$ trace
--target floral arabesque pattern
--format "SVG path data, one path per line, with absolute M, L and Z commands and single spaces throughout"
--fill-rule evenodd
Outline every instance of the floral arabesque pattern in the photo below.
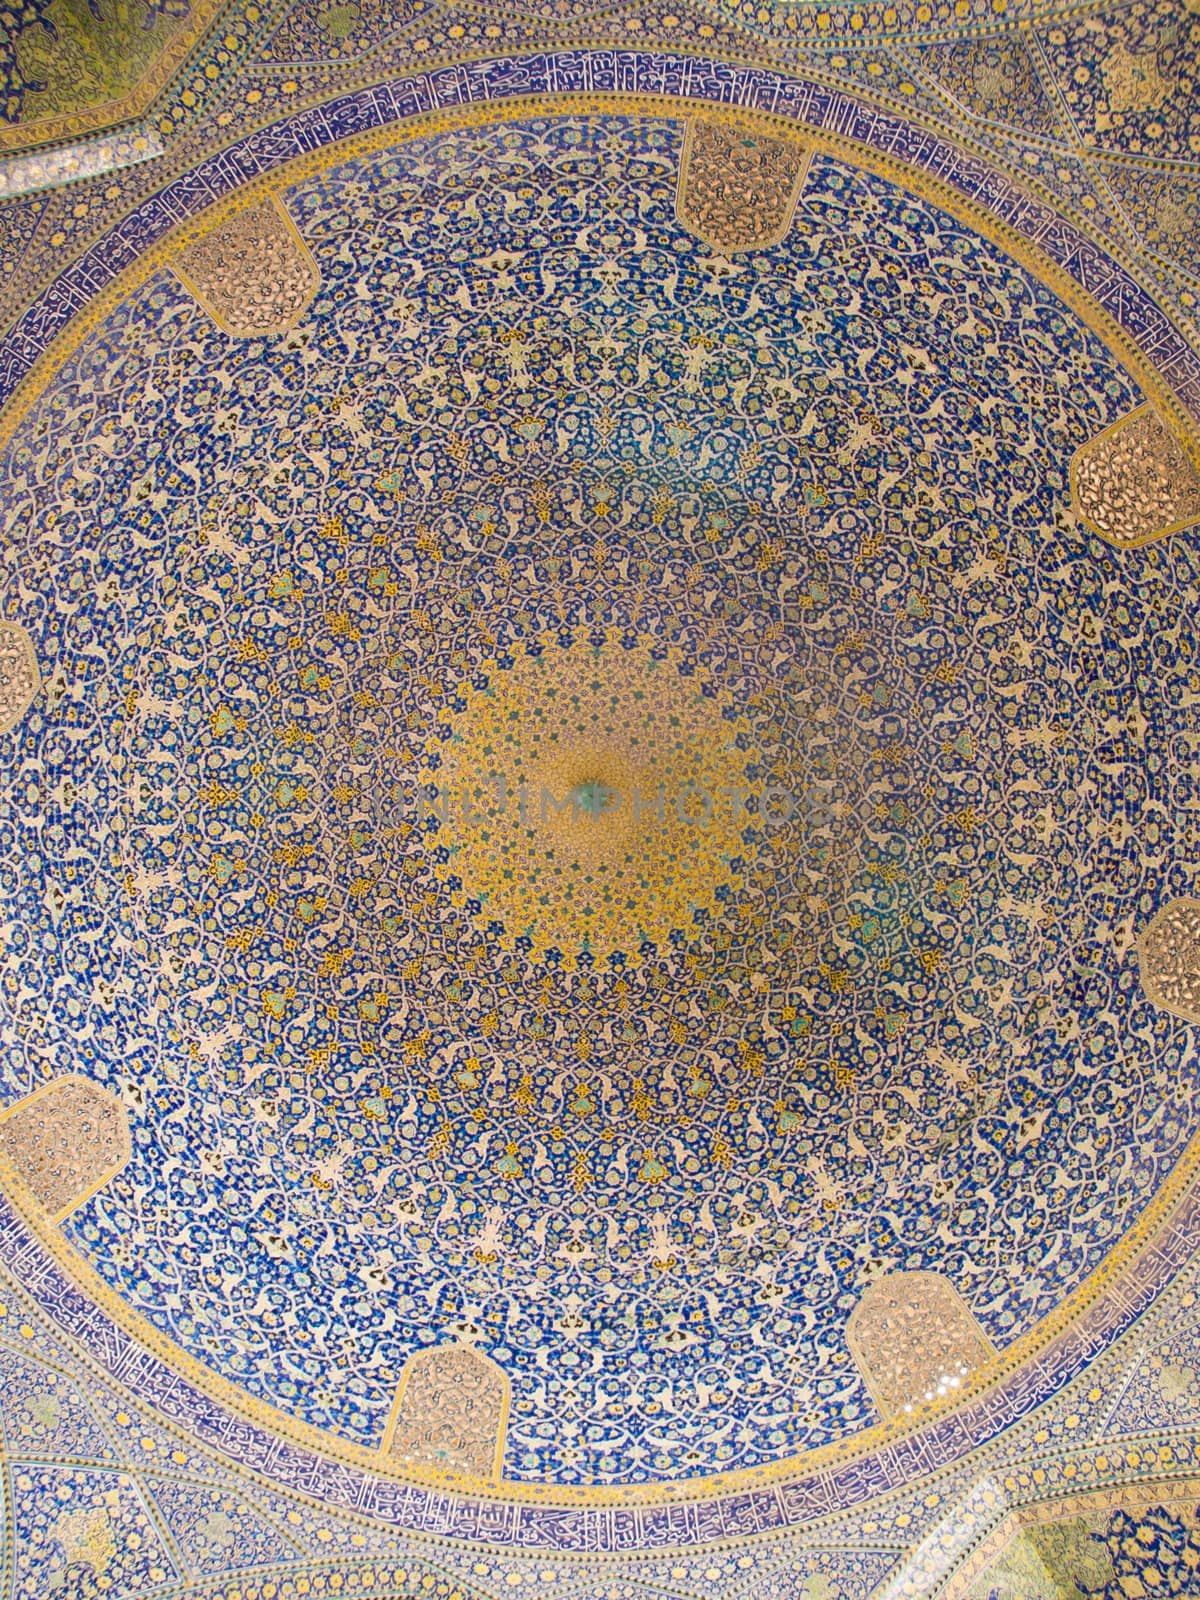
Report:
M 824 158 L 814 164 L 784 244 L 723 266 L 672 220 L 682 127 L 598 118 L 453 135 L 340 167 L 286 197 L 323 279 L 305 327 L 235 351 L 167 273 L 120 308 L 70 362 L 4 454 L 0 491 L 20 536 L 26 622 L 52 672 L 45 704 L 15 734 L 36 769 L 40 824 L 6 822 L 5 889 L 28 908 L 8 997 L 32 1042 L 5 1059 L 11 1099 L 33 1087 L 44 1039 L 137 1104 L 132 1165 L 68 1224 L 69 1235 L 127 1300 L 252 1395 L 374 1447 L 407 1356 L 461 1319 L 513 1379 L 506 1475 L 609 1483 L 752 1463 L 851 1434 L 877 1414 L 845 1348 L 845 1322 L 864 1285 L 886 1269 L 945 1271 L 998 1348 L 1053 1310 L 1138 1214 L 1194 1126 L 1192 1086 L 1177 1082 L 1184 1030 L 1143 1000 L 1131 954 L 1136 929 L 1185 883 L 1188 712 L 1196 574 L 1186 542 L 1126 553 L 1087 542 L 1066 518 L 1062 460 L 1139 400 L 1112 357 L 1042 286 L 930 205 Z M 752 784 L 779 786 L 793 807 L 747 804 L 721 896 L 618 961 L 575 947 L 538 962 L 451 881 L 453 834 L 419 776 L 448 750 L 471 701 L 526 660 L 585 642 L 602 654 L 656 652 L 731 693 L 729 729 Z M 1114 1061 L 1106 1037 L 1138 1041 Z

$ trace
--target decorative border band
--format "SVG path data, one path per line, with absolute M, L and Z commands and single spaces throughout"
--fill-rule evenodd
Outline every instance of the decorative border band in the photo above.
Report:
M 944 1469 L 1003 1434 L 1084 1371 L 1142 1316 L 1165 1286 L 1195 1253 L 1200 1223 L 1200 1189 L 1192 1185 L 1162 1229 L 1123 1276 L 1041 1351 L 1008 1378 L 945 1416 L 848 1459 L 810 1466 L 788 1464 L 741 1475 L 750 1486 L 733 1489 L 730 1479 L 587 1492 L 587 1503 L 561 1503 L 572 1491 L 550 1485 L 502 1484 L 489 1492 L 465 1493 L 422 1485 L 336 1455 L 336 1440 L 324 1452 L 308 1443 L 315 1430 L 289 1429 L 282 1413 L 272 1413 L 282 1426 L 271 1428 L 217 1400 L 131 1332 L 74 1281 L 67 1256 L 84 1265 L 56 1230 L 49 1236 L 19 1204 L 19 1185 L 10 1197 L 0 1194 L 0 1257 L 6 1270 L 103 1373 L 230 1461 L 280 1487 L 413 1533 L 530 1550 L 620 1555 L 631 1551 L 691 1546 L 778 1532 L 824 1519 Z
M 291 160 L 339 141 L 426 114 L 534 98 L 611 95 L 659 97 L 766 114 L 783 122 L 857 143 L 889 160 L 902 162 L 946 185 L 1045 256 L 1099 305 L 1171 393 L 1159 398 L 1183 437 L 1200 417 L 1200 358 L 1137 280 L 1045 203 L 1034 198 L 983 161 L 927 131 L 820 84 L 758 68 L 655 52 L 578 50 L 478 61 L 390 81 L 299 112 L 218 152 L 141 204 L 58 275 L 0 344 L 0 404 L 10 399 L 74 316 L 168 233 L 247 183 L 266 177 Z

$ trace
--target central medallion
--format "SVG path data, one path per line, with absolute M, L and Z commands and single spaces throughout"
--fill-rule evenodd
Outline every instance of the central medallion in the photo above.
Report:
M 471 691 L 423 774 L 427 804 L 437 816 L 425 839 L 452 894 L 502 946 L 572 962 L 586 952 L 598 958 L 695 937 L 704 918 L 737 892 L 748 803 L 758 790 L 750 775 L 755 747 L 727 689 L 682 668 L 678 655 L 650 644 L 614 641 L 548 645 L 490 673 L 485 688 Z
M 591 817 L 598 817 L 619 802 L 619 796 L 599 779 L 592 779 L 579 786 L 572 794 L 572 799 L 576 808 L 585 815 Z

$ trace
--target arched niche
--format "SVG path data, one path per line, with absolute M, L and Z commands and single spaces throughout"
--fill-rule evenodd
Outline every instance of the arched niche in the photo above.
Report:
M 848 1322 L 847 1341 L 853 1358 L 885 1421 L 932 1404 L 952 1402 L 975 1374 L 996 1351 L 953 1284 L 942 1274 L 921 1270 L 888 1273 L 866 1287 Z
M 382 1450 L 390 1463 L 398 1468 L 496 1481 L 500 1480 L 511 1389 L 509 1378 L 494 1360 L 465 1343 L 452 1343 L 413 1353 L 404 1366 Z
M 1171 902 L 1156 914 L 1138 939 L 1139 972 L 1143 990 L 1151 1003 L 1190 1022 L 1200 1023 L 1200 899 L 1180 898 Z
M 130 1161 L 132 1150 L 127 1111 L 118 1098 L 99 1084 L 80 1076 L 67 1076 L 46 1083 L 0 1114 L 0 1154 L 54 1222 L 62 1221 L 115 1176 Z

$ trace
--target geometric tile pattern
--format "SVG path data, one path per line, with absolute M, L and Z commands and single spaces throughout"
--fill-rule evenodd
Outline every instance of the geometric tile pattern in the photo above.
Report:
M 172 28 L 196 53 L 139 82 L 173 155 L 4 205 L 0 218 L 0 386 L 5 392 L 38 361 L 57 329 L 171 226 L 194 227 L 209 204 L 303 151 L 399 117 L 509 95 L 623 91 L 760 107 L 915 163 L 1043 246 L 1069 276 L 1091 288 L 1199 415 L 1200 153 L 1196 86 L 1200 17 L 1190 0 L 1067 9 L 1035 0 L 893 7 L 710 0 L 696 9 L 635 0 L 615 9 L 573 0 L 508 0 L 468 11 L 412 0 L 264 9 L 234 0 L 202 39 L 203 6 L 182 23 L 159 7 L 110 23 L 79 53 L 81 7 L 47 33 L 42 0 L 30 0 L 4 58 L 6 143 L 19 148 L 33 117 L 97 108 L 155 55 Z M 183 1386 L 169 1374 L 137 1393 L 143 1360 L 11 1231 L 4 1238 L 35 1298 L 6 1283 L 0 1315 L 0 1395 L 6 1462 L 0 1560 L 8 1594 L 110 1593 L 277 1594 L 495 1596 L 543 1589 L 556 1599 L 859 1600 L 930 1592 L 921 1571 L 949 1574 L 978 1508 L 1000 1541 L 956 1593 L 1013 1600 L 1190 1593 L 1197 1561 L 1196 1273 L 1182 1264 L 1178 1236 L 1159 1247 L 1154 1272 L 1122 1286 L 1101 1324 L 1082 1319 L 1056 1353 L 883 1453 L 800 1479 L 775 1515 L 761 1492 L 635 1514 L 490 1504 L 461 1545 L 452 1513 L 397 1495 L 391 1529 L 349 1508 L 390 1504 L 340 1467 L 264 1442 L 252 1478 L 234 1464 L 253 1429 L 200 1397 L 181 1426 Z M 1175 650 L 1196 591 L 1186 567 L 1177 592 L 1160 594 L 1165 637 L 1151 618 L 1142 680 L 1103 686 L 1109 769 L 1083 801 L 1113 882 L 1137 876 L 1128 900 L 1096 908 L 1104 940 L 1161 1015 L 1165 1053 L 1146 1105 L 1161 1124 L 1189 1114 L 1189 1035 L 1177 990 L 1188 963 L 1154 970 L 1155 911 L 1188 902 L 1195 842 L 1184 820 L 1170 849 L 1128 799 L 1165 764 L 1168 793 L 1149 802 L 1182 820 L 1193 810 L 1195 775 L 1187 743 L 1164 741 L 1140 687 Z M 42 644 L 43 618 L 20 591 L 6 609 L 39 639 L 46 693 L 20 708 L 17 742 L 60 713 L 69 738 L 87 739 L 87 703 L 75 655 Z M 18 1095 L 65 1066 L 44 1030 L 54 1008 L 25 998 L 0 1024 Z M 24 851 L 54 859 L 42 939 L 68 937 L 82 911 L 75 860 L 58 861 L 53 821 Z M 139 1140 L 160 1116 L 204 1142 L 163 1079 L 138 1083 L 135 1064 L 121 1085 Z M 1136 633 L 1107 593 L 1072 622 L 1107 665 Z M 480 1338 L 479 1304 L 430 1302 L 422 1337 Z M 510 1242 L 500 1221 L 485 1213 L 466 1255 L 478 1272 L 497 1269 Z M 1109 473 L 1108 488 L 1128 501 L 1115 524 L 1153 536 L 1137 486 Z M 869 1240 L 843 1309 L 895 1264 Z M 551 1544 L 624 1549 L 669 1542 L 673 1532 L 690 1550 L 574 1558 Z M 56 788 L 54 805 L 94 807 L 102 786 L 93 772 Z M 1138 1100 L 1110 1046 L 1098 1078 L 1123 1107 Z M 678 1272 L 680 1239 L 650 1238 L 647 1275 Z M 25 920 L 5 925 L 0 980 L 28 947 Z M 73 1321 L 98 1362 L 50 1324 L 34 1299 Z M 1113 421 L 1148 398 L 1166 414 L 1161 393 L 1134 388 L 1114 401 Z M 1073 1033 L 1073 1017 L 1034 1007 L 1023 1020 Z M 582 1071 L 569 1089 L 581 1109 L 604 1090 Z M 949 1083 L 975 1062 L 933 1048 Z M 1021 1126 L 1005 1159 L 1020 1162 L 1037 1121 Z M 117 1040 L 111 1006 L 100 1020 L 102 1057 Z M 1097 563 L 1127 559 L 1118 545 L 1088 545 Z M 108 45 L 125 26 L 135 31 L 115 68 Z M 120 1012 L 130 997 L 119 982 L 97 992 Z M 986 1161 L 987 1122 L 977 1118 L 968 1135 Z M 374 1294 L 393 1268 L 383 1257 L 368 1267 Z M 132 1201 L 117 1179 L 93 1205 Z M 1137 1142 L 1111 1148 L 1111 1162 L 1139 1161 Z M 68 493 L 86 500 L 98 456 Z M 519 1151 L 496 1145 L 496 1159 L 529 1171 Z M 1018 1053 L 1028 1037 L 1019 1018 L 1004 1039 Z M 380 1376 L 385 1402 L 402 1368 L 395 1361 Z M 262 1465 L 276 1464 L 289 1486 L 269 1489 Z M 38 502 L 4 538 L 47 513 Z M 688 1321 L 670 1327 L 687 1360 Z M 578 1308 L 565 1304 L 559 1320 L 576 1332 Z M 953 1275 L 973 1305 L 972 1276 Z
M 51 6 L 47 0 L 20 0 L 9 10 L 0 40 L 0 150 L 71 138 L 126 121 L 139 113 L 180 68 L 220 6 L 217 0 L 196 0 L 195 4 L 177 5 L 171 0 L 147 0 L 137 13 L 121 6 L 106 12 L 99 7 Z
M 91 1376 L 84 1349 L 54 1331 L 43 1310 L 0 1268 L 0 1413 L 19 1541 L 5 1568 L 10 1592 L 25 1597 L 111 1593 L 94 1574 L 121 1576 L 124 1592 L 158 1596 L 186 1577 L 193 1595 L 230 1600 L 217 1568 L 244 1585 L 268 1581 L 295 1600 L 337 1577 L 331 1592 L 374 1598 L 426 1594 L 490 1600 L 540 1587 L 559 1600 L 639 1600 L 652 1594 L 672 1600 L 790 1600 L 867 1600 L 875 1593 L 913 1597 L 925 1538 L 973 1507 L 993 1532 L 946 1593 L 1012 1600 L 1063 1600 L 1067 1573 L 1103 1583 L 1106 1600 L 1133 1593 L 1158 1572 L 1168 1595 L 1186 1594 L 1200 1493 L 1200 1455 L 1190 1426 L 1163 1433 L 1147 1416 L 1126 1418 L 1132 1439 L 1098 1434 L 1116 1399 L 1127 1393 L 1131 1359 L 1150 1342 L 1154 1373 L 1168 1372 L 1173 1395 L 1200 1339 L 1200 1259 L 1194 1258 L 1137 1325 L 1049 1403 L 955 1471 L 923 1477 L 884 1493 L 864 1483 L 862 1500 L 839 1517 L 800 1518 L 786 1535 L 704 1539 L 695 1549 L 602 1558 L 560 1549 L 529 1556 L 507 1547 L 506 1518 L 498 1513 L 485 1540 L 460 1545 L 453 1536 L 398 1532 L 353 1511 L 331 1514 L 303 1487 L 242 1478 L 228 1452 L 204 1444 L 119 1381 Z M 86 1385 L 89 1421 L 77 1397 Z M 287 1477 L 286 1450 L 276 1470 Z M 1098 1547 L 1078 1532 L 1099 1534 Z
M 419 74 L 344 97 L 333 105 L 308 108 L 291 117 L 281 138 L 264 139 L 254 134 L 138 206 L 128 218 L 64 269 L 60 257 L 39 255 L 38 273 L 58 276 L 56 287 L 21 315 L 0 345 L 0 394 L 7 394 L 78 307 L 179 223 L 189 221 L 244 182 L 275 172 L 298 152 L 410 116 L 491 100 L 555 96 L 598 93 L 672 95 L 758 109 L 840 138 L 861 141 L 888 161 L 905 161 L 935 177 L 972 206 L 982 205 L 1001 226 L 1032 242 L 1106 307 L 1195 415 L 1200 415 L 1200 358 L 1129 270 L 1060 215 L 1050 198 L 1032 198 L 1023 181 L 1016 183 L 983 154 L 975 155 L 912 126 L 900 115 L 880 113 L 855 83 L 833 73 L 818 84 L 756 66 L 729 73 L 722 63 L 646 50 L 612 54 L 580 50 L 525 57 L 516 75 L 504 60 L 481 61 L 460 74 Z M 58 205 L 59 232 L 74 224 Z
M 1187 1596 L 1194 1592 L 1200 1557 L 1200 1511 L 1193 1486 L 1178 1498 L 1156 1503 L 1153 1492 L 1112 1493 L 1077 1496 L 1070 1508 L 1035 1508 L 1018 1522 L 1030 1522 L 969 1580 L 952 1582 L 945 1592 L 946 1600 L 1075 1600 L 1081 1596 L 1096 1596 L 1103 1600 L 1124 1600 L 1130 1596 Z
M 181 1574 L 163 1540 L 150 1505 L 134 1480 L 127 1474 L 31 1463 L 17 1465 L 12 1474 L 12 1514 L 22 1534 L 14 1565 L 12 1593 L 17 1600 L 96 1600 L 107 1594 L 139 1594 L 179 1580 Z
M 155 1474 L 144 1479 L 157 1509 L 170 1528 L 172 1540 L 188 1570 L 196 1577 L 218 1577 L 246 1570 L 294 1563 L 304 1555 L 303 1544 L 288 1534 L 286 1522 L 277 1529 L 257 1510 L 244 1492 L 233 1491 L 227 1486 L 210 1486 L 184 1478 Z

